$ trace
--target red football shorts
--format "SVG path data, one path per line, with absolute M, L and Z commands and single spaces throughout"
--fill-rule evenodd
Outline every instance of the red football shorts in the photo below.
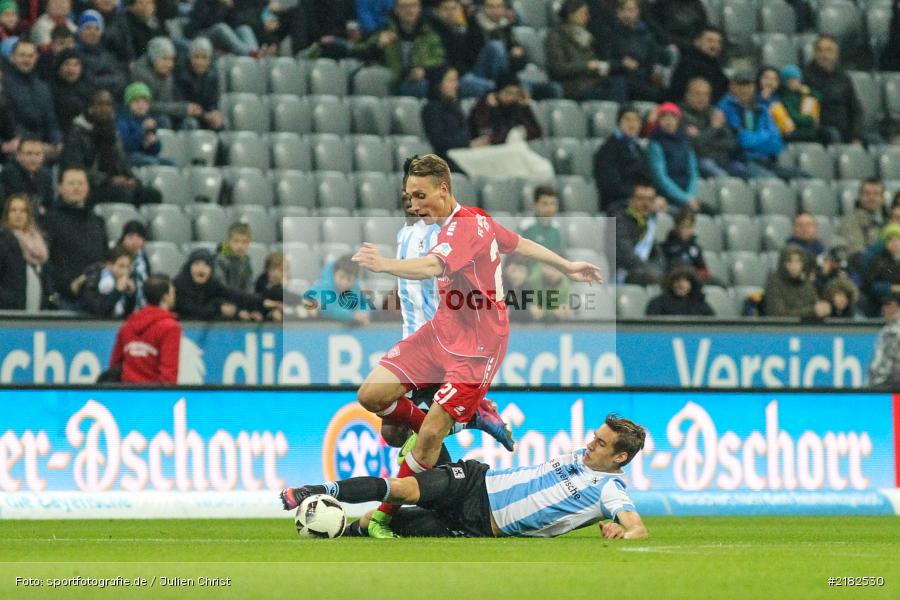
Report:
M 495 352 L 485 356 L 464 356 L 449 352 L 435 335 L 433 326 L 428 323 L 412 335 L 396 344 L 378 363 L 390 371 L 410 390 L 443 384 L 433 399 L 457 422 L 466 423 L 470 421 L 485 396 L 506 352 L 508 337 L 498 339 Z

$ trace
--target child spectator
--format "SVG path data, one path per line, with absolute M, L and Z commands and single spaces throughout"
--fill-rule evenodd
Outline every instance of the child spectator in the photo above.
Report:
M 146 304 L 143 290 L 144 284 L 151 274 L 151 266 L 145 250 L 145 244 L 147 237 L 146 227 L 140 221 L 132 220 L 125 224 L 117 244 L 123 247 L 130 252 L 133 258 L 131 276 L 135 284 L 136 292 L 136 308 L 143 308 Z
M 796 130 L 796 125 L 790 117 L 779 95 L 781 84 L 779 72 L 774 67 L 764 66 L 758 71 L 756 83 L 759 103 L 767 108 L 772 119 L 784 139 Z
M 666 270 L 670 272 L 678 267 L 689 266 L 693 268 L 700 279 L 707 283 L 711 283 L 709 279 L 709 273 L 703 255 L 703 251 L 697 240 L 695 232 L 696 215 L 689 207 L 683 207 L 675 217 L 674 226 L 661 248 L 666 264 Z
M 787 142 L 817 142 L 824 143 L 828 141 L 820 129 L 821 109 L 821 94 L 803 83 L 801 69 L 795 65 L 786 65 L 781 71 L 782 88 L 780 92 L 781 100 L 796 129 L 784 137 Z
M 219 245 L 215 259 L 215 275 L 225 286 L 244 292 L 250 292 L 253 286 L 252 269 L 248 253 L 249 247 L 252 241 L 252 232 L 250 226 L 244 223 L 234 223 L 228 228 L 227 239 Z
M 517 255 L 513 254 L 506 257 L 503 263 L 503 288 L 508 298 L 511 293 L 515 301 L 508 304 L 509 320 L 515 322 L 528 322 L 540 320 L 543 315 L 543 311 L 529 282 L 529 268 L 528 261 Z
M 131 276 L 133 258 L 130 252 L 122 246 L 117 246 L 108 252 L 105 263 L 91 264 L 84 272 L 84 281 L 80 289 L 78 303 L 81 310 L 93 316 L 104 318 L 125 318 L 134 310 L 136 301 L 136 287 Z
M 856 307 L 859 297 L 859 293 L 858 289 L 848 277 L 844 276 L 833 278 L 825 287 L 823 293 L 823 298 L 831 305 L 831 317 L 850 319 L 856 317 Z
M 266 319 L 278 322 L 282 321 L 286 315 L 292 315 L 298 318 L 304 318 L 310 315 L 302 297 L 287 290 L 286 285 L 289 275 L 289 265 L 282 252 L 273 252 L 266 257 L 263 273 L 257 279 L 255 285 L 255 293 L 265 301 L 269 301 L 269 305 L 263 312 Z
M 874 258 L 864 275 L 864 284 L 867 291 L 878 304 L 892 294 L 900 293 L 900 225 L 891 223 L 885 227 L 882 234 L 883 248 Z
M 50 308 L 53 289 L 49 271 L 46 266 L 49 256 L 48 246 L 44 236 L 36 224 L 31 202 L 27 196 L 20 194 L 9 197 L 5 204 L 0 225 L 0 310 L 22 310 L 35 311 Z
M 702 284 L 695 270 L 689 266 L 679 266 L 670 272 L 663 281 L 663 292 L 648 303 L 646 310 L 646 316 L 714 316 L 714 312 L 705 299 L 702 289 Z
M 648 148 L 648 156 L 651 168 L 660 193 L 674 206 L 686 206 L 698 213 L 701 209 L 701 204 L 696 195 L 700 177 L 696 155 L 689 140 L 681 128 L 681 110 L 673 103 L 664 103 L 657 109 L 657 125 L 651 136 Z
M 117 119 L 117 127 L 125 150 L 133 166 L 174 165 L 170 160 L 160 158 L 161 143 L 157 134 L 157 121 L 148 115 L 152 97 L 149 87 L 145 84 L 140 82 L 134 82 L 127 87 L 124 94 L 124 106 Z
M 627 204 L 636 181 L 648 181 L 652 179 L 652 173 L 646 153 L 638 140 L 643 126 L 643 119 L 639 110 L 632 105 L 624 105 L 619 108 L 617 116 L 617 129 L 598 150 L 594 157 L 594 176 L 600 197 L 601 210 L 611 213 Z
M 213 64 L 214 57 L 212 44 L 206 38 L 198 37 L 191 42 L 188 61 L 182 61 L 176 76 L 176 82 L 180 95 L 185 101 L 199 105 L 204 112 L 199 119 L 203 127 L 214 130 L 221 130 L 224 126 L 224 118 L 219 109 L 220 92 L 218 76 Z
M 63 25 L 73 32 L 76 32 L 76 27 L 69 17 L 72 11 L 72 4 L 71 0 L 47 0 L 46 7 L 46 12 L 37 19 L 31 28 L 30 33 L 30 40 L 44 51 L 49 46 L 51 39 L 51 33 L 54 28 L 59 25 Z
M 533 206 L 534 216 L 523 220 L 520 225 L 520 234 L 527 239 L 534 241 L 558 253 L 562 252 L 562 237 L 559 224 L 555 220 L 559 205 L 557 194 L 551 185 L 540 185 L 535 188 L 533 194 Z
M 75 118 L 86 110 L 91 96 L 95 90 L 85 76 L 84 63 L 81 55 L 76 49 L 68 49 L 61 52 L 58 57 L 51 87 L 53 93 L 55 110 L 59 124 L 64 133 L 68 133 Z
M 367 311 L 370 307 L 363 302 L 359 280 L 359 266 L 352 261 L 348 254 L 323 267 L 319 280 L 304 294 L 304 298 L 317 303 L 318 313 L 321 318 L 359 325 L 367 325 L 370 321 L 370 317 Z
M 824 318 L 831 314 L 831 306 L 828 302 L 818 299 L 814 285 L 810 277 L 812 268 L 808 252 L 798 247 L 789 244 L 780 253 L 777 271 L 769 276 L 763 302 L 765 315 L 775 317 Z
M 175 79 L 173 75 L 176 55 L 174 44 L 168 38 L 156 37 L 150 41 L 145 55 L 135 63 L 133 72 L 135 80 L 145 83 L 149 87 L 154 101 L 150 108 L 158 117 L 160 125 L 167 128 L 176 128 L 189 118 L 196 119 L 204 116 L 204 110 L 199 104 L 182 100 L 175 85 Z M 185 127 L 196 128 L 196 122 L 187 122 Z
M 211 253 L 204 249 L 197 249 L 192 252 L 174 281 L 176 292 L 176 310 L 182 318 L 192 320 L 224 320 L 238 319 L 242 321 L 262 321 L 261 309 L 271 304 L 267 301 L 261 302 L 258 297 L 227 287 L 215 277 L 213 269 L 214 259 Z

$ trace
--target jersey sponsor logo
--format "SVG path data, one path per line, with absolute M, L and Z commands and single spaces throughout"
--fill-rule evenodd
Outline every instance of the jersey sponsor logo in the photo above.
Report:
M 578 469 L 573 465 L 563 466 L 559 460 L 553 460 L 550 466 L 554 469 L 554 473 L 559 477 L 561 483 L 567 492 L 573 499 L 577 500 L 581 498 L 580 491 L 572 478 L 578 474 Z
M 336 412 L 326 428 L 322 450 L 322 469 L 326 480 L 336 480 L 359 476 L 371 476 L 380 477 L 391 476 L 396 469 L 392 456 L 392 450 L 380 437 L 381 419 L 354 402 L 346 405 Z
M 143 358 L 153 356 L 158 356 L 159 353 L 157 349 L 148 343 L 141 341 L 132 341 L 124 346 L 124 353 L 132 357 L 139 358 Z
M 451 254 L 452 250 L 451 246 L 447 243 L 441 243 L 433 248 L 432 251 L 433 253 L 438 254 L 446 258 Z
M 449 237 L 452 237 L 455 231 L 458 221 L 453 221 L 448 227 L 447 234 L 445 234 Z
M 451 467 L 452 474 L 455 479 L 465 479 L 465 474 L 463 468 L 456 466 Z

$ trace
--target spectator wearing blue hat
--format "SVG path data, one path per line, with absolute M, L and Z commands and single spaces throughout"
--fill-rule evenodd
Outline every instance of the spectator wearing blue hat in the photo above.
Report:
M 86 79 L 94 89 L 106 89 L 116 97 L 120 97 L 128 83 L 126 73 L 114 56 L 101 43 L 105 25 L 105 21 L 100 13 L 91 9 L 83 12 L 78 21 L 78 48 L 82 57 Z
M 821 108 L 821 95 L 803 83 L 802 73 L 799 67 L 795 65 L 786 65 L 781 71 L 782 87 L 780 93 L 781 100 L 795 126 L 795 130 L 784 139 L 790 142 L 825 142 L 820 128 Z

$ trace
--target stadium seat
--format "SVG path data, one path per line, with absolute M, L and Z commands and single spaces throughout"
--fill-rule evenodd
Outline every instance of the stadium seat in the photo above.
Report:
M 762 214 L 777 214 L 792 217 L 797 211 L 797 191 L 779 179 L 758 179 L 753 181 L 757 191 L 760 209 Z
M 590 123 L 591 134 L 595 137 L 607 137 L 613 133 L 617 127 L 617 121 L 616 119 L 619 107 L 617 103 L 608 101 L 590 101 L 582 103 L 582 108 Z
M 723 5 L 722 15 L 724 28 L 728 42 L 738 54 L 743 55 L 752 48 L 752 35 L 757 29 L 757 19 L 756 8 L 754 4 L 736 0 L 726 0 Z
M 176 207 L 172 207 L 174 211 L 159 210 L 149 221 L 150 237 L 155 241 L 165 241 L 172 242 L 178 245 L 188 242 L 192 240 L 192 231 L 190 222 L 181 210 Z
M 264 170 L 268 169 L 270 165 L 270 150 L 266 139 L 256 133 L 245 131 L 225 132 L 220 134 L 220 140 L 226 148 L 227 164 L 236 167 L 246 167 Z
M 166 159 L 171 161 L 180 168 L 189 164 L 188 153 L 185 139 L 180 133 L 167 129 L 157 129 L 157 135 L 161 145 L 160 158 Z
M 498 211 L 504 211 L 512 214 L 518 210 L 520 202 L 520 197 L 521 183 L 516 179 L 489 179 L 482 185 L 480 194 L 481 200 L 481 207 L 492 214 Z
M 884 180 L 900 180 L 900 147 L 894 146 L 885 146 L 880 149 L 878 156 L 879 176 Z
M 513 34 L 518 42 L 525 51 L 528 61 L 541 69 L 546 69 L 545 30 L 539 30 L 529 26 L 518 26 L 513 28 Z
M 736 285 L 745 286 L 743 285 L 764 287 L 768 276 L 768 266 L 764 258 L 757 253 L 740 252 L 729 252 L 727 255 L 730 262 L 730 268 L 732 276 L 732 282 Z
M 377 244 L 390 246 L 391 248 L 395 249 L 397 242 L 397 235 L 399 230 L 403 223 L 403 218 L 377 218 L 365 220 L 363 224 L 362 241 Z M 391 252 L 388 256 L 395 256 L 395 252 Z
M 320 228 L 320 219 L 316 219 L 300 217 L 282 217 L 277 223 L 281 241 L 286 245 L 289 243 L 304 243 L 314 246 L 319 243 L 321 239 Z
M 703 291 L 706 301 L 713 310 L 716 317 L 725 318 L 735 318 L 740 315 L 731 297 L 724 288 L 717 286 L 704 286 Z
M 269 252 L 269 246 L 265 243 L 253 241 L 249 246 L 247 253 L 250 262 L 251 270 L 254 275 L 262 273 L 265 264 L 265 260 Z
M 790 5 L 780 0 L 763 2 L 759 10 L 759 21 L 761 31 L 769 33 L 793 34 L 796 30 L 796 14 L 794 8 Z
M 864 71 L 847 71 L 863 110 L 863 126 L 865 131 L 877 132 L 885 116 L 884 106 L 882 102 L 881 85 L 872 74 Z
M 419 138 L 424 138 L 424 128 L 422 124 L 421 117 L 422 104 L 418 99 L 409 97 L 394 97 L 389 99 L 391 105 L 392 133 L 398 135 L 415 136 Z
M 836 158 L 836 170 L 837 176 L 841 179 L 866 179 L 875 177 L 876 173 L 876 167 L 874 159 L 863 147 L 852 145 L 839 145 L 828 148 Z
M 819 239 L 826 247 L 830 245 L 831 241 L 835 235 L 835 228 L 832 219 L 829 217 L 816 215 L 816 220 L 818 229 Z
M 610 273 L 609 262 L 605 255 L 589 248 L 572 248 L 566 251 L 567 257 L 573 261 L 581 261 L 590 263 L 599 267 L 602 275 L 605 281 L 610 281 Z M 590 286 L 573 282 L 571 286 L 586 287 L 587 291 L 591 291 L 594 286 Z
M 723 249 L 723 237 L 721 228 L 719 222 L 708 216 L 703 214 L 696 215 L 696 230 L 697 242 L 704 251 L 710 251 L 721 252 Z
M 884 100 L 888 118 L 894 123 L 900 123 L 900 73 L 883 73 L 883 84 Z
M 790 237 L 792 228 L 792 222 L 790 218 L 784 215 L 774 214 L 769 214 L 760 218 L 762 222 L 762 235 L 764 248 L 767 250 L 780 250 L 784 245 L 786 240 Z
M 362 236 L 360 230 L 360 220 L 354 217 L 344 218 L 327 217 L 321 220 L 321 238 L 323 243 L 340 243 L 347 244 L 354 248 L 359 246 L 362 242 Z
M 747 285 L 749 286 L 733 286 L 728 289 L 729 294 L 733 301 L 736 309 L 741 315 L 743 311 L 745 303 L 750 295 L 760 295 L 763 290 L 763 286 Z
M 801 179 L 793 181 L 793 184 L 798 191 L 801 209 L 812 214 L 816 214 L 828 216 L 834 216 L 839 213 L 838 204 L 835 196 L 835 192 L 829 183 L 820 179 Z
M 291 217 L 302 218 L 309 219 L 312 215 L 312 211 L 310 208 L 298 206 L 277 206 L 269 208 L 269 212 L 276 221 L 277 222 L 284 218 Z
M 351 110 L 352 128 L 353 132 L 359 134 L 370 134 L 384 136 L 391 134 L 391 112 L 390 105 L 387 100 L 371 96 L 352 96 L 347 98 Z
M 257 205 L 241 205 L 231 207 L 229 212 L 231 217 L 232 222 L 238 222 L 248 224 L 251 229 L 253 242 L 264 244 L 270 244 L 275 242 L 277 238 L 276 225 L 273 218 L 263 206 Z
M 540 29 L 548 27 L 549 23 L 548 16 L 548 3 L 544 0 L 515 0 L 511 3 L 513 8 L 519 16 L 523 24 L 536 29 Z
M 268 71 L 269 91 L 274 94 L 288 94 L 298 96 L 304 96 L 308 94 L 306 64 L 287 57 L 278 57 L 270 59 Z
M 151 272 L 159 274 L 166 274 L 172 277 L 176 276 L 182 268 L 186 258 L 175 243 L 166 241 L 148 242 L 145 245 L 145 250 L 150 264 Z
M 300 98 L 292 95 L 270 95 L 273 130 L 280 132 L 291 132 L 299 134 L 306 134 L 312 131 L 312 109 L 310 101 L 307 97 Z
M 465 174 L 458 172 L 453 172 L 451 178 L 451 183 L 454 196 L 462 203 L 468 205 L 479 205 L 479 195 L 478 190 L 469 178 Z
M 579 104 L 571 100 L 553 100 L 544 102 L 547 108 L 550 126 L 549 136 L 553 137 L 582 139 L 587 137 L 587 120 Z
M 769 65 L 773 66 L 779 69 L 789 64 L 794 64 L 798 63 L 797 49 L 793 40 L 789 36 L 782 33 L 760 34 L 757 39 L 759 44 L 760 50 L 759 54 L 760 64 Z
M 123 227 L 128 221 L 135 220 L 145 223 L 145 219 L 131 204 L 117 203 L 103 203 L 95 205 L 93 212 L 103 218 L 106 226 L 107 236 L 109 240 L 116 240 L 120 237 Z
M 355 135 L 351 139 L 354 167 L 356 171 L 375 171 L 385 173 L 391 173 L 394 167 L 393 148 L 391 143 L 383 138 L 373 135 Z
M 840 180 L 833 182 L 833 188 L 837 197 L 837 201 L 841 209 L 841 214 L 847 214 L 853 211 L 858 198 L 861 182 L 857 180 Z M 824 216 L 835 216 L 822 213 L 812 213 Z
M 266 97 L 243 93 L 226 94 L 221 101 L 226 108 L 226 116 L 231 129 L 235 131 L 252 131 L 258 133 L 264 133 L 270 131 L 270 113 Z
M 719 197 L 719 208 L 723 214 L 755 215 L 757 213 L 756 204 L 756 200 L 752 191 L 748 185 L 741 179 L 728 177 L 729 178 L 717 178 L 716 183 L 719 188 L 718 199 Z
M 193 130 L 182 133 L 186 142 L 186 155 L 187 160 L 190 165 L 201 165 L 210 167 L 215 165 L 218 152 L 218 137 L 215 132 L 204 130 Z
M 336 96 L 309 96 L 312 107 L 312 119 L 313 131 L 317 133 L 328 133 L 340 135 L 348 135 L 351 130 L 351 116 L 349 106 Z
M 644 319 L 647 305 L 650 299 L 642 286 L 625 284 L 616 287 L 616 313 L 619 318 L 626 319 Z
M 794 145 L 797 150 L 797 166 L 805 171 L 814 177 L 830 181 L 834 176 L 832 159 L 821 145 L 813 143 L 799 143 Z
M 552 160 L 557 174 L 564 175 L 579 175 L 585 177 L 593 177 L 593 154 L 585 151 L 580 139 L 570 138 L 556 138 L 548 140 L 552 148 Z
M 309 139 L 292 132 L 278 132 L 267 135 L 271 151 L 271 164 L 274 169 L 288 169 L 306 171 L 311 171 L 313 168 L 312 151 Z
M 266 207 L 274 205 L 275 199 L 271 179 L 260 170 L 248 168 L 236 169 L 230 168 L 226 172 L 229 184 L 229 194 L 232 205 L 254 205 Z
M 332 243 L 322 243 L 317 250 L 322 257 L 322 264 L 327 265 L 335 261 L 344 256 L 350 256 L 357 249 L 348 244 L 337 242 Z
M 231 221 L 229 216 L 225 209 L 217 205 L 195 204 L 188 207 L 188 211 L 193 214 L 194 236 L 194 240 L 218 243 L 225 239 L 226 233 Z
M 353 159 L 351 149 L 347 141 L 334 134 L 319 134 L 310 137 L 313 150 L 314 163 L 317 171 L 337 171 L 345 173 L 353 172 Z
M 365 209 L 377 209 L 396 210 L 400 205 L 400 198 L 398 186 L 390 178 L 394 176 L 378 172 L 361 172 L 354 175 L 357 188 L 360 208 Z
M 391 89 L 393 76 L 390 70 L 381 66 L 368 66 L 360 69 L 353 75 L 352 81 L 354 94 L 380 97 L 388 97 L 391 93 Z
M 890 1 L 881 3 L 870 3 L 867 7 L 865 12 L 866 20 L 866 27 L 869 37 L 869 43 L 876 60 L 880 57 L 889 39 L 892 11 Z
M 661 244 L 666 240 L 670 232 L 674 227 L 674 218 L 667 212 L 658 212 L 656 215 L 656 226 L 654 238 L 657 243 Z
M 309 73 L 309 89 L 311 94 L 320 95 L 326 95 L 343 96 L 347 95 L 348 88 L 347 75 L 344 69 L 335 61 L 328 59 L 318 59 L 312 63 Z
M 186 170 L 191 199 L 195 203 L 219 203 L 223 186 L 223 179 L 221 171 L 214 167 L 192 167 Z
M 569 212 L 584 212 L 593 214 L 598 212 L 598 195 L 596 187 L 591 180 L 578 176 L 563 176 L 558 179 L 560 185 L 559 192 L 561 210 Z
M 719 205 L 717 184 L 715 179 L 700 179 L 697 189 L 697 196 L 700 201 L 707 204 L 712 207 L 717 211 L 719 210 Z
M 227 67 L 227 88 L 229 92 L 246 93 L 258 95 L 264 95 L 267 91 L 267 75 L 259 61 L 252 57 L 235 56 L 229 60 Z
M 505 211 L 496 211 L 490 214 L 495 223 L 512 231 L 516 231 L 519 229 L 522 219 Z
M 322 264 L 320 254 L 314 251 L 316 247 L 312 244 L 292 242 L 285 242 L 283 246 L 283 252 L 290 265 L 290 273 L 292 278 L 304 279 L 310 282 L 316 282 L 319 278 Z
M 721 253 L 712 251 L 703 251 L 703 257 L 710 276 L 718 281 L 727 285 L 731 280 L 730 272 L 728 266 L 723 260 Z
M 185 258 L 190 255 L 194 251 L 200 249 L 206 250 L 213 254 L 216 254 L 218 244 L 210 242 L 196 241 L 192 241 L 181 245 L 180 250 Z
M 412 136 L 393 136 L 393 140 L 395 148 L 394 152 L 395 162 L 395 170 L 402 171 L 404 163 L 407 159 L 415 155 L 422 156 L 432 152 L 431 146 L 425 140 Z
M 334 172 L 319 172 L 317 175 L 317 192 L 318 202 L 320 207 L 326 207 L 343 208 L 348 210 L 352 210 L 356 208 L 357 201 L 354 187 L 351 181 L 344 173 Z
M 726 215 L 721 216 L 725 235 L 726 246 L 729 251 L 740 251 L 757 252 L 761 250 L 761 228 L 760 223 L 756 218 L 745 215 Z
M 561 224 L 563 237 L 563 245 L 567 248 L 587 248 L 599 253 L 604 252 L 604 243 L 605 233 L 602 229 L 600 223 L 594 219 L 586 216 L 582 217 L 565 218 Z
M 179 218 L 184 219 L 185 214 L 181 206 L 170 204 L 146 204 L 139 209 L 144 221 L 150 223 L 155 216 L 159 214 L 165 214 L 169 215 L 169 218 Z
M 815 11 L 816 17 L 816 29 L 818 33 L 830 35 L 836 39 L 842 48 L 851 43 L 858 42 L 868 43 L 868 39 L 865 39 L 864 30 L 864 23 L 860 9 L 850 0 L 827 0 Z
M 143 182 L 157 189 L 162 195 L 162 201 L 167 204 L 183 206 L 193 201 L 191 194 L 190 184 L 188 179 L 177 167 L 161 166 L 146 167 L 142 178 Z
M 304 207 L 312 209 L 316 206 L 317 190 L 317 182 L 314 174 L 295 170 L 287 170 L 271 173 L 273 180 L 275 193 L 279 206 Z

